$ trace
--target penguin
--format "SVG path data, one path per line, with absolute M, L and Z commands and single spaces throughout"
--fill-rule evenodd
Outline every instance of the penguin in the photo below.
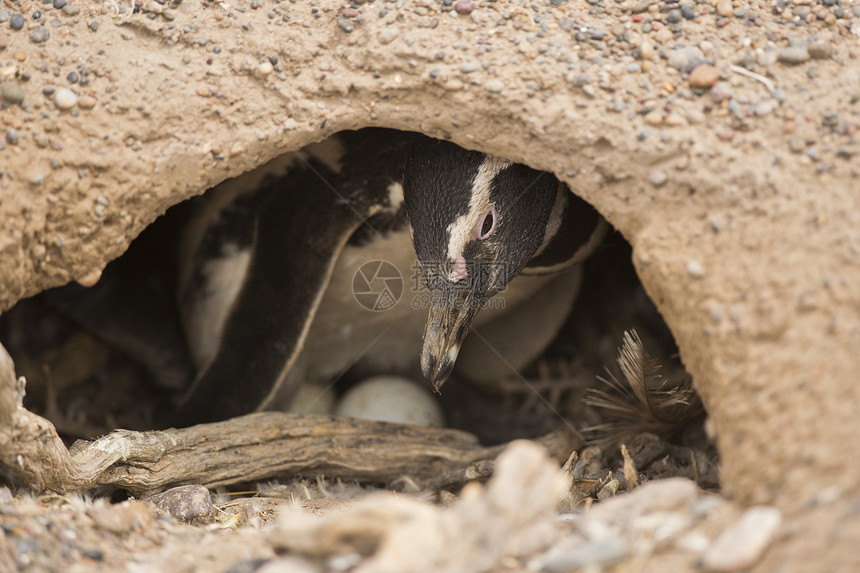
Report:
M 197 374 L 173 423 L 180 426 L 220 420 L 264 409 L 286 408 L 305 382 L 330 382 L 358 363 L 378 372 L 411 374 L 417 367 L 437 393 L 455 368 L 467 380 L 486 386 L 535 360 L 560 329 L 575 299 L 581 276 L 580 262 L 596 249 L 608 227 L 602 216 L 549 173 L 418 134 L 379 128 L 369 128 L 341 133 L 217 186 L 198 200 L 180 247 L 178 299 L 189 351 Z

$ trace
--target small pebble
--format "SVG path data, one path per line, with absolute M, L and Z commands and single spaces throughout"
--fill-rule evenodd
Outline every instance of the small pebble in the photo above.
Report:
M 703 266 L 699 261 L 695 260 L 689 260 L 686 266 L 686 270 L 689 275 L 695 278 L 702 278 L 705 274 L 705 270 Z
M 693 20 L 696 16 L 694 9 L 689 5 L 685 4 L 681 6 L 681 13 L 684 19 Z
M 670 112 L 665 118 L 665 124 L 671 126 L 677 126 L 686 125 L 687 121 L 684 116 L 680 113 L 676 112 Z
M 644 117 L 644 121 L 649 125 L 653 126 L 657 126 L 662 125 L 664 118 L 662 111 L 658 110 L 653 110 Z
M 60 88 L 55 91 L 54 97 L 55 103 L 58 108 L 65 110 L 73 108 L 78 102 L 78 96 L 71 90 L 67 88 Z
M 4 10 L 0 10 L 0 24 L 5 23 L 9 20 L 10 16 L 9 12 Z
M 710 91 L 710 98 L 715 103 L 720 103 L 728 100 L 733 97 L 733 91 L 731 86 L 728 82 L 718 81 L 712 87 Z
M 795 65 L 803 63 L 810 59 L 810 54 L 806 47 L 800 46 L 790 46 L 780 50 L 777 55 L 777 60 L 780 62 L 791 65 Z
M 496 79 L 491 79 L 484 83 L 484 88 L 488 91 L 492 93 L 497 93 L 502 91 L 504 87 L 502 80 Z
M 459 14 L 465 15 L 470 14 L 475 10 L 476 6 L 473 0 L 458 0 L 454 5 L 454 10 Z
M 673 39 L 673 35 L 672 31 L 668 28 L 664 27 L 664 28 L 658 30 L 654 36 L 654 39 L 660 44 L 667 44 Z M 652 24 L 648 24 L 649 28 Z M 643 26 L 643 32 L 644 30 L 645 26 Z
M 23 102 L 26 96 L 25 90 L 21 84 L 15 81 L 7 80 L 0 85 L 0 94 L 2 94 L 2 100 L 10 104 L 19 104 Z
M 691 72 L 689 80 L 691 86 L 697 88 L 710 88 L 716 83 L 720 76 L 720 71 L 715 67 L 707 64 L 703 64 L 698 66 Z
M 666 17 L 667 22 L 672 23 L 677 23 L 681 21 L 682 17 L 681 9 L 674 9 L 669 11 Z
M 656 187 L 660 187 L 665 184 L 668 178 L 667 174 L 661 170 L 654 170 L 649 174 L 648 179 L 651 184 Z
M 91 31 L 95 32 L 98 30 L 99 26 L 99 22 L 97 21 L 91 21 L 88 23 L 88 27 Z
M 690 73 L 697 67 L 704 63 L 704 56 L 700 49 L 696 48 L 685 48 L 674 50 L 669 54 L 668 61 L 668 65 L 684 73 Z
M 211 522 L 215 510 L 209 490 L 205 487 L 200 485 L 188 485 L 175 487 L 164 492 L 149 497 L 146 501 L 149 506 L 154 509 L 155 514 L 166 513 L 178 521 L 190 524 L 205 524 Z
M 42 43 L 48 40 L 50 36 L 50 33 L 48 29 L 43 27 L 39 27 L 31 31 L 30 36 L 30 41 L 37 44 Z
M 265 61 L 259 64 L 258 71 L 260 75 L 267 76 L 271 74 L 274 70 L 274 68 L 270 61 Z
M 727 126 L 719 126 L 715 131 L 716 136 L 722 141 L 730 142 L 734 138 L 735 132 L 731 127 Z
M 16 13 L 11 16 L 10 21 L 10 27 L 14 30 L 20 30 L 24 27 L 25 23 L 25 19 L 22 14 Z
M 378 40 L 381 44 L 385 45 L 390 43 L 399 36 L 399 30 L 395 28 L 385 28 L 378 36 Z
M 344 15 L 339 15 L 336 19 L 339 28 L 346 33 L 352 33 L 355 29 L 355 24 Z
M 808 45 L 808 52 L 811 58 L 816 59 L 829 59 L 832 55 L 832 44 L 820 40 L 812 42 Z
M 91 109 L 96 106 L 97 100 L 89 95 L 85 95 L 79 98 L 78 107 L 82 109 L 87 109 L 85 110 Z
M 797 135 L 793 135 L 789 140 L 789 147 L 792 152 L 798 154 L 803 152 L 806 148 L 806 143 L 803 137 Z
M 738 521 L 724 530 L 703 554 L 702 563 L 706 570 L 717 572 L 730 572 L 746 570 L 755 565 L 773 541 L 782 522 L 782 517 L 779 510 L 771 506 L 758 506 L 747 509 Z
M 716 11 L 720 16 L 729 17 L 733 15 L 734 9 L 733 5 L 731 0 L 718 0 L 716 7 Z
M 480 66 L 477 62 L 468 62 L 460 66 L 460 72 L 468 74 L 468 73 L 472 73 L 478 70 Z
M 8 128 L 6 132 L 5 137 L 6 142 L 10 145 L 17 145 L 19 142 L 19 135 L 16 129 L 12 128 Z
M 74 84 L 78 83 L 79 79 L 79 75 L 74 71 L 73 71 L 68 74 L 66 80 L 70 83 Z
M 707 119 L 704 113 L 701 109 L 692 107 L 684 110 L 684 115 L 688 123 L 693 124 L 699 124 L 703 123 Z
M 632 6 L 632 12 L 636 14 L 641 13 L 646 11 L 653 5 L 657 3 L 657 0 L 640 0 Z
M 755 104 L 753 111 L 756 116 L 764 116 L 768 115 L 774 110 L 775 104 L 772 100 L 768 99 L 769 100 L 763 100 Z
M 709 222 L 711 227 L 713 231 L 718 233 L 725 228 L 726 224 L 725 220 L 720 216 L 716 215 L 711 217 Z
M 53 0 L 53 7 L 56 9 L 61 9 L 65 7 L 67 3 L 67 0 Z

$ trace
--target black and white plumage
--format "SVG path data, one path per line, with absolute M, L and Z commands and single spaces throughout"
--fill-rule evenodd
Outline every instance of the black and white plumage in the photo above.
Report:
M 542 274 L 562 272 L 583 259 L 596 247 L 605 230 L 605 223 L 592 207 L 574 195 L 552 175 L 501 158 L 463 149 L 451 143 L 423 138 L 415 146 L 405 169 L 404 188 L 405 205 L 411 223 L 413 243 L 436 303 L 431 306 L 425 330 L 421 361 L 423 374 L 437 391 L 450 375 L 469 327 L 478 312 L 518 274 Z
M 570 309 L 580 281 L 577 270 L 564 272 L 594 249 L 606 226 L 598 214 L 550 175 L 498 158 L 413 134 L 380 129 L 368 129 L 342 134 L 223 184 L 200 199 L 182 245 L 179 286 L 183 323 L 198 373 L 175 422 L 181 425 L 212 421 L 288 403 L 301 385 L 309 381 L 327 382 L 360 360 L 376 371 L 410 373 L 418 356 L 426 378 L 437 391 L 450 373 L 458 356 L 464 378 L 486 383 L 532 361 L 552 339 Z M 372 312 L 356 304 L 351 284 L 358 267 L 371 260 L 388 260 L 400 270 L 408 289 L 404 299 L 387 312 Z M 409 299 L 410 275 L 416 267 L 416 252 L 430 293 L 428 308 Z M 463 341 L 471 325 L 480 329 L 481 339 Z M 480 310 L 494 295 L 505 304 Z

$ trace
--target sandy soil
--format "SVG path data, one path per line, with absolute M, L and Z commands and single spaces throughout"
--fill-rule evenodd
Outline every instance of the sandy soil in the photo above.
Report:
M 855 454 L 860 393 L 855 382 L 860 346 L 860 294 L 857 132 L 860 71 L 857 61 L 860 21 L 851 2 L 730 2 L 671 4 L 652 2 L 461 2 L 459 11 L 427 0 L 348 5 L 337 2 L 144 2 L 140 11 L 123 2 L 69 2 L 59 10 L 38 2 L 3 2 L 0 27 L 0 71 L 4 98 L 0 147 L 0 307 L 72 279 L 92 284 L 103 266 L 165 208 L 277 155 L 343 130 L 372 125 L 417 130 L 553 171 L 595 205 L 633 244 L 635 269 L 673 332 L 718 433 L 725 495 L 743 504 L 773 503 L 791 517 L 796 536 L 771 548 L 763 569 L 789 564 L 798 570 L 848 568 L 855 548 L 846 519 L 856 521 L 860 460 Z

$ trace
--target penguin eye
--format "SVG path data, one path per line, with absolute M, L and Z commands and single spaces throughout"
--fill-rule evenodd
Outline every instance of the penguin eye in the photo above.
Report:
M 486 212 L 475 228 L 475 232 L 478 239 L 483 240 L 487 239 L 494 233 L 496 226 L 496 213 L 494 205 Z

